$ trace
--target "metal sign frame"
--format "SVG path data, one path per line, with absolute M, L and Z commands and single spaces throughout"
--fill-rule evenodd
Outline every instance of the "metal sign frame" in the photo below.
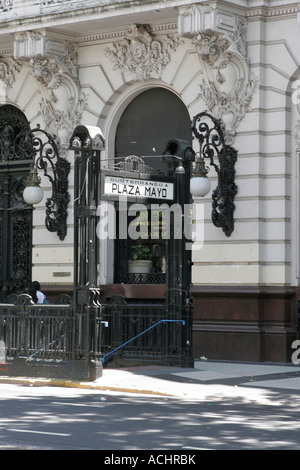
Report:
M 143 203 L 164 202 L 170 205 L 175 199 L 175 189 L 174 178 L 166 177 L 159 177 L 151 175 L 142 175 L 139 173 L 108 170 L 101 170 L 101 200 L 118 201 L 123 197 L 129 202 L 145 202 Z M 108 193 L 105 191 L 107 178 L 115 178 L 117 181 L 111 181 L 111 184 L 116 184 L 115 193 L 114 195 L 112 191 Z M 148 191 L 149 197 L 147 194 Z

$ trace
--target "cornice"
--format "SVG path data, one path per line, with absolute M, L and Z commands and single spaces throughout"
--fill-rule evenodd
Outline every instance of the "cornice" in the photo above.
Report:
M 87 43 L 95 42 L 99 43 L 112 42 L 117 40 L 121 40 L 127 37 L 130 31 L 130 27 L 125 29 L 104 31 L 99 32 L 95 31 L 88 34 L 81 35 L 76 38 L 76 41 L 79 45 Z M 151 31 L 153 35 L 160 35 L 167 34 L 171 32 L 177 32 L 178 28 L 177 22 L 167 23 L 157 25 L 153 24 L 151 26 Z
M 288 5 L 290 6 L 270 7 L 266 6 L 249 8 L 247 10 L 246 16 L 248 21 L 260 19 L 267 20 L 274 20 L 290 17 L 296 17 L 299 11 L 299 2 Z
M 9 45 L 1 45 L 0 52 L 0 57 L 10 57 L 12 56 L 14 51 L 13 44 Z

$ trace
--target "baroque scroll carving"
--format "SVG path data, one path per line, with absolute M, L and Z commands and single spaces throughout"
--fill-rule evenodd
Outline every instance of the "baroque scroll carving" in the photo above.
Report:
M 41 104 L 41 111 L 47 130 L 55 139 L 62 156 L 67 152 L 71 133 L 81 120 L 82 114 L 85 108 L 87 98 L 84 94 L 80 94 L 80 88 L 78 76 L 77 55 L 77 44 L 63 39 L 46 35 L 44 31 L 39 32 L 27 32 L 16 36 L 15 43 L 15 53 L 18 60 L 26 61 L 39 85 L 41 90 L 42 97 Z
M 113 49 L 106 48 L 106 54 L 112 61 L 114 70 L 118 70 L 132 76 L 134 81 L 145 80 L 153 78 L 160 79 L 166 66 L 170 62 L 172 52 L 175 52 L 177 48 L 183 42 L 176 36 L 164 36 L 161 40 L 153 38 L 149 25 L 133 25 L 130 32 L 126 38 L 120 42 L 113 43 Z
M 254 94 L 258 87 L 258 80 L 255 76 L 250 74 L 247 52 L 246 34 L 247 28 L 246 19 L 240 16 L 207 6 L 199 5 L 194 5 L 189 8 L 179 12 L 179 33 L 183 36 L 191 38 L 198 51 L 198 55 L 202 68 L 203 76 L 200 85 L 200 93 L 207 107 L 214 117 L 222 120 L 225 130 L 225 140 L 227 145 L 233 145 L 236 129 L 250 108 L 250 104 Z

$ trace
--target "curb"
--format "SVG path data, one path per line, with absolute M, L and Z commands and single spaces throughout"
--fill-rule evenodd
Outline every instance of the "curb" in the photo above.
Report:
M 144 390 L 121 387 L 111 386 L 101 386 L 94 383 L 75 382 L 68 380 L 53 379 L 41 378 L 36 379 L 34 378 L 22 378 L 12 377 L 12 378 L 0 376 L 0 384 L 10 384 L 32 386 L 40 387 L 45 386 L 72 388 L 82 389 L 97 390 L 105 392 L 110 391 L 117 392 L 130 393 L 141 394 L 156 395 L 168 397 L 172 397 L 176 395 L 173 395 L 157 391 L 149 390 Z

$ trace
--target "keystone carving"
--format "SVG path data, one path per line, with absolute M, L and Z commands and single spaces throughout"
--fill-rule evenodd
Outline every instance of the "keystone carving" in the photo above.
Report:
M 112 61 L 114 70 L 118 70 L 132 76 L 133 80 L 145 80 L 153 78 L 160 79 L 166 66 L 170 62 L 172 52 L 176 51 L 177 47 L 182 43 L 177 36 L 165 36 L 162 40 L 154 39 L 151 33 L 149 25 L 133 25 L 127 38 L 117 43 L 113 43 L 113 49 L 106 48 L 106 56 L 110 57 Z

